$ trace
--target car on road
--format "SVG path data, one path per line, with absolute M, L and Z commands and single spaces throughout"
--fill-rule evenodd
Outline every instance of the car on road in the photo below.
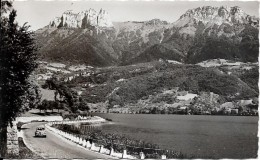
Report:
M 45 126 L 38 126 L 36 129 L 35 133 L 35 137 L 46 137 L 44 138 L 48 137 L 46 135 Z

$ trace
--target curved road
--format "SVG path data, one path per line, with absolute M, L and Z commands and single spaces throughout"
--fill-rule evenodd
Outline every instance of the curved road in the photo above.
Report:
M 113 157 L 88 150 L 64 138 L 60 137 L 56 135 L 52 132 L 47 129 L 46 128 L 47 138 L 38 138 L 34 137 L 34 133 L 36 129 L 37 126 L 44 124 L 45 123 L 30 123 L 32 124 L 27 124 L 23 125 L 23 138 L 25 143 L 28 147 L 29 148 L 44 158 L 70 158 L 68 159 L 75 158 L 80 158 L 95 159 L 99 158 L 104 159 L 108 159 L 115 158 Z

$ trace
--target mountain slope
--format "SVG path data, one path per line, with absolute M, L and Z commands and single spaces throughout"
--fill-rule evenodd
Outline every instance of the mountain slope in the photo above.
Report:
M 255 90 L 248 86 L 248 84 L 242 81 L 236 76 L 223 73 L 216 68 L 205 68 L 195 65 L 179 65 L 162 62 L 151 62 L 147 63 L 142 63 L 135 65 L 103 68 L 90 77 L 86 78 L 79 77 L 70 82 L 72 86 L 75 84 L 79 85 L 90 84 L 87 86 L 81 96 L 90 103 L 96 103 L 108 101 L 113 93 L 112 101 L 114 101 L 114 105 L 125 105 L 131 103 L 135 103 L 140 100 L 144 99 L 148 99 L 148 97 L 153 96 L 166 90 L 170 90 L 177 87 L 179 91 L 187 91 L 191 93 L 212 92 L 219 95 L 225 99 L 225 101 L 233 101 L 241 99 L 246 99 L 257 96 L 258 94 Z
M 54 61 L 67 61 L 73 63 L 85 63 L 90 65 L 99 66 L 105 66 L 112 65 L 116 64 L 116 60 L 113 56 L 113 49 L 107 40 L 101 33 L 99 36 L 92 36 L 94 35 L 93 31 L 86 29 L 72 29 L 68 34 L 67 29 L 57 29 L 45 38 L 44 36 L 41 40 L 47 43 L 43 43 L 39 52 L 43 59 Z M 43 42 L 38 42 L 38 44 Z
M 92 9 L 76 13 L 69 11 L 64 12 L 61 16 L 52 20 L 48 26 L 36 31 L 36 40 L 39 47 L 38 53 L 44 59 L 55 61 L 70 61 L 73 63 L 85 63 L 90 65 L 103 66 L 107 66 L 121 64 L 121 65 L 152 61 L 160 59 L 166 59 L 190 63 L 196 63 L 210 59 L 220 58 L 233 60 L 257 62 L 259 44 L 258 33 L 259 20 L 247 14 L 239 7 L 215 7 L 205 6 L 189 10 L 184 14 L 177 21 L 172 24 L 158 19 L 140 22 L 133 21 L 125 22 L 111 22 L 110 17 L 106 11 L 102 9 L 98 12 Z
M 143 52 L 139 55 L 128 61 L 129 62 L 124 64 L 128 64 L 141 63 L 147 62 L 150 62 L 156 60 L 164 59 L 165 60 L 175 60 L 180 62 L 184 61 L 185 57 L 182 53 L 173 47 L 169 45 L 165 44 L 156 44 L 148 48 Z
M 258 53 L 256 50 L 258 47 L 259 40 L 257 35 L 258 35 L 259 20 L 258 19 L 247 14 L 240 8 L 236 6 L 234 7 L 215 7 L 205 6 L 194 9 L 188 10 L 185 14 L 181 16 L 179 20 L 174 23 L 176 27 L 179 27 L 181 33 L 185 35 L 189 35 L 193 37 L 193 42 L 189 49 L 187 57 L 187 63 L 195 63 L 203 61 L 209 59 L 221 58 L 234 60 L 247 61 L 257 61 Z M 245 43 L 249 44 L 251 46 L 246 48 Z

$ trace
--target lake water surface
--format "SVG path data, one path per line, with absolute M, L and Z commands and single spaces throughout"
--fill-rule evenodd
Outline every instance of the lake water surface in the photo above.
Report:
M 95 113 L 100 117 L 112 119 L 114 123 L 101 125 L 103 131 L 111 133 L 124 134 L 129 137 L 135 139 L 140 139 L 160 145 L 162 148 L 171 149 L 182 152 L 188 155 L 195 155 L 196 157 L 211 158 L 253 158 L 257 157 L 258 141 L 257 135 L 258 131 L 258 117 L 227 116 L 214 116 L 192 115 L 163 115 L 131 114 L 107 114 Z

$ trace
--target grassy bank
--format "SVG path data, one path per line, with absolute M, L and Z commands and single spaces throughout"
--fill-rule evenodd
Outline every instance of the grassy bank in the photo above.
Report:
M 33 152 L 24 144 L 23 140 L 24 139 L 20 137 L 18 138 L 19 150 L 19 158 L 22 159 L 26 158 L 26 159 L 30 158 L 29 159 L 41 158 L 41 157 L 37 155 Z

